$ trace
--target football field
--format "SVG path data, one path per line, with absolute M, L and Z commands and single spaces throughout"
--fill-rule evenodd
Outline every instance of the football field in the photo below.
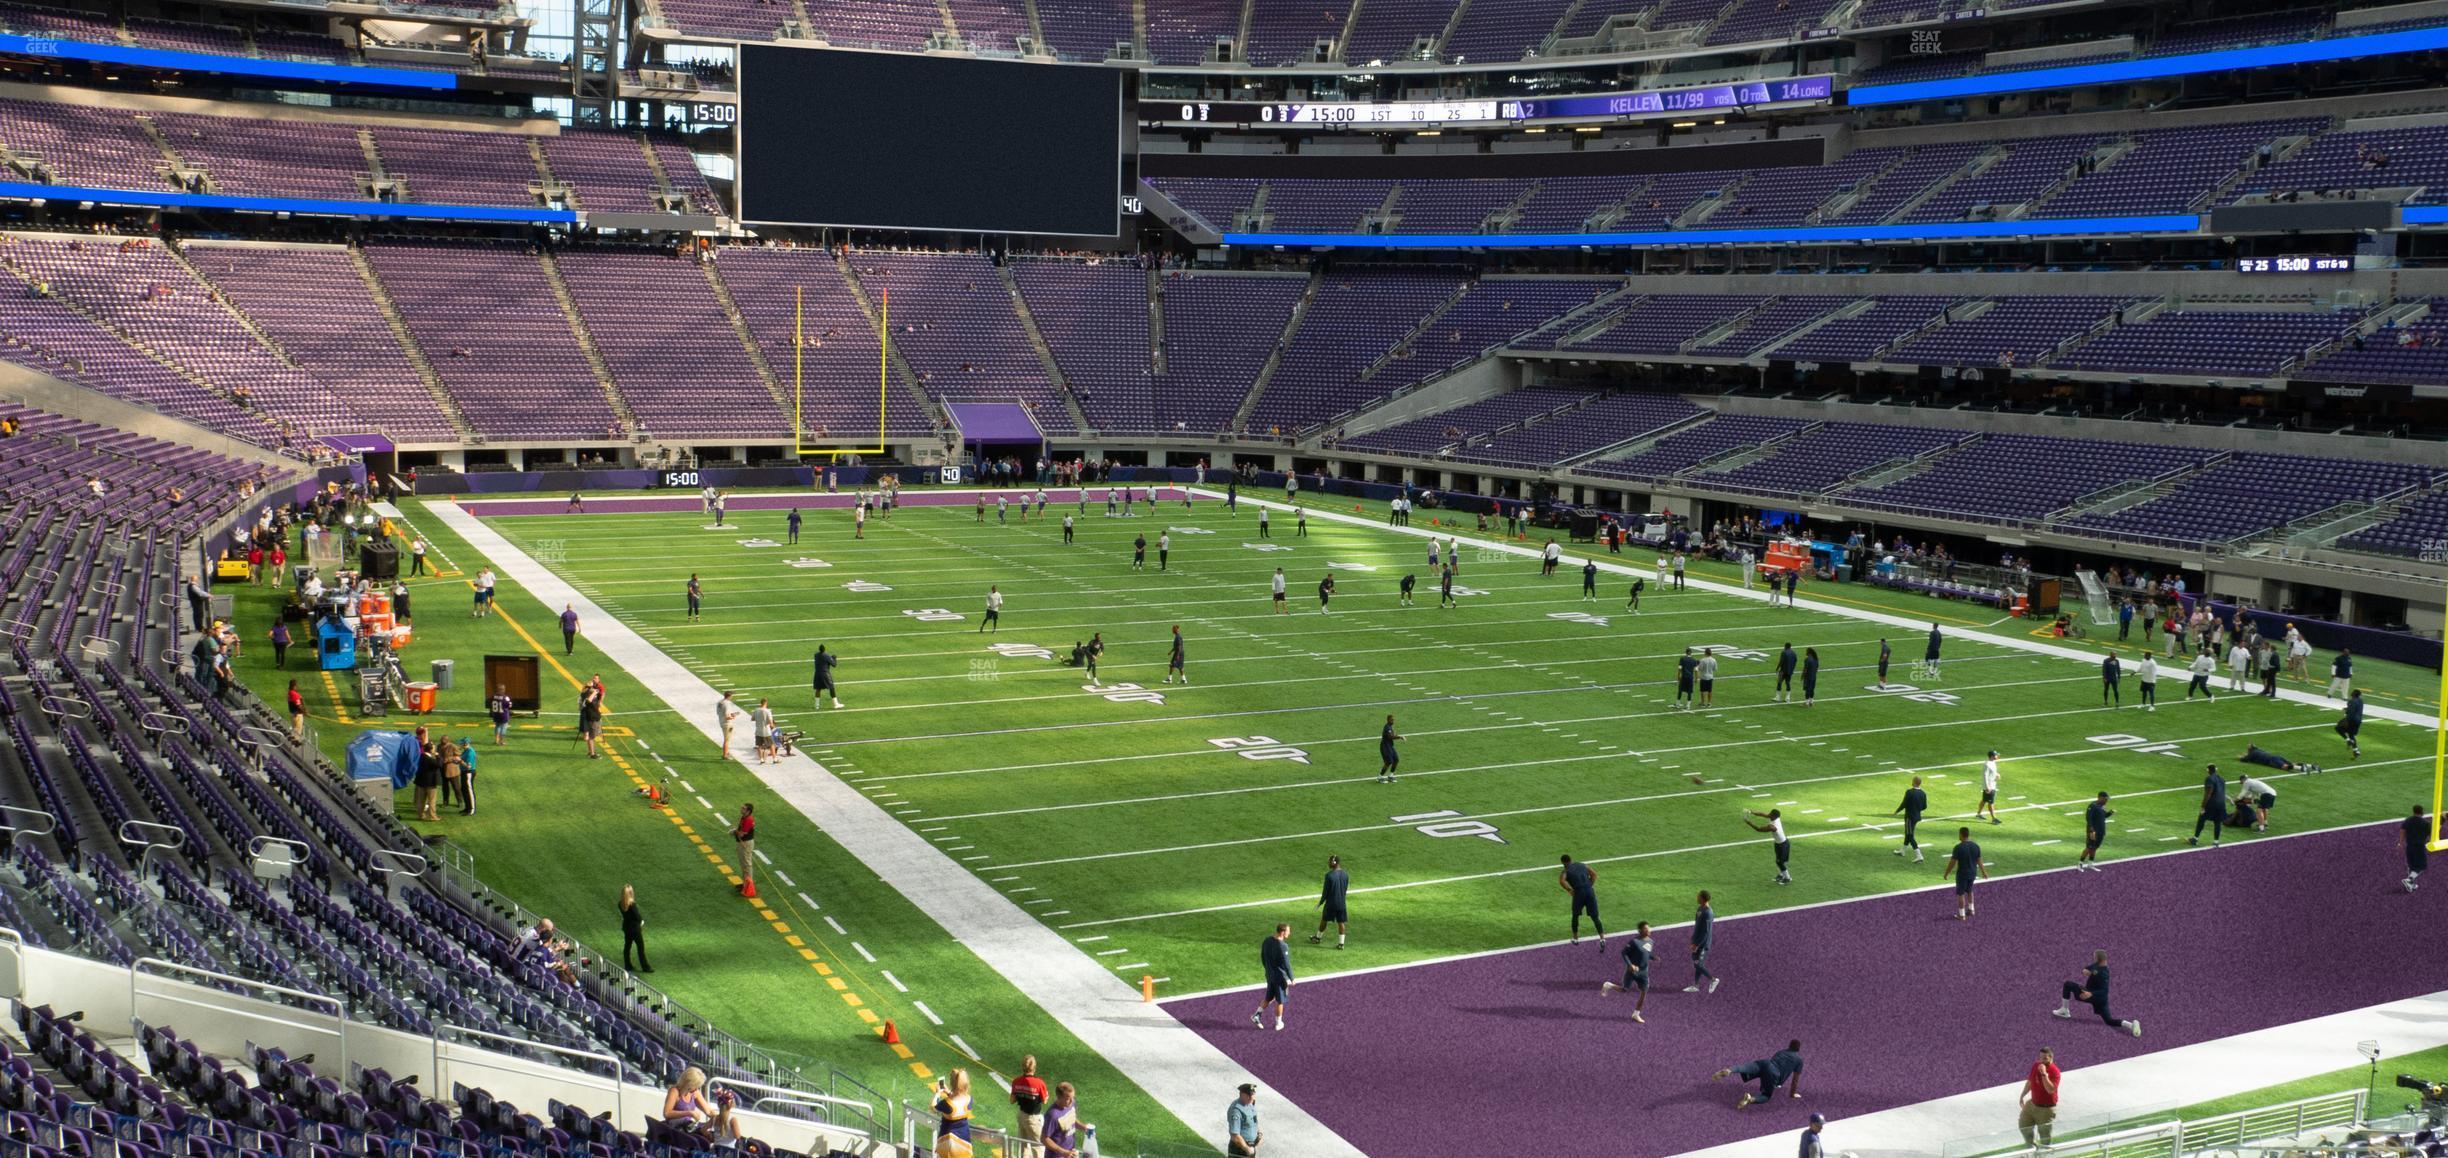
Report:
M 1424 525 L 1406 531 L 1277 509 L 1264 538 L 1252 503 L 1141 504 L 1133 518 L 1060 502 L 1026 519 L 961 505 L 907 506 L 853 538 L 848 512 L 808 499 L 737 500 L 721 530 L 700 511 L 504 514 L 488 524 L 714 686 L 734 692 L 743 712 L 764 697 L 825 766 L 1069 941 L 1132 983 L 1157 977 L 1161 997 L 1253 984 L 1257 941 L 1278 921 L 1292 922 L 1303 975 L 1387 965 L 1557 940 L 1567 933 L 1556 858 L 1565 853 L 1595 865 L 1609 930 L 1688 919 L 1694 890 L 1707 888 L 1722 916 L 1934 885 L 1956 827 L 1972 821 L 1984 755 L 2000 753 L 1999 823 L 1973 829 L 1993 877 L 2069 865 L 2081 847 L 2080 809 L 2105 789 L 2117 808 L 2104 857 L 2159 852 L 2191 836 L 2204 763 L 2216 760 L 2233 784 L 2248 743 L 2330 769 L 2326 775 L 2249 769 L 2278 790 L 2273 833 L 2399 817 L 2430 792 L 2427 731 L 2375 721 L 2358 762 L 2332 731 L 2335 709 L 2234 694 L 2185 698 L 2185 676 L 2166 664 L 2154 713 L 2138 708 L 2129 661 L 2121 711 L 2103 708 L 2096 664 L 1950 638 L 1935 678 L 1916 671 L 1928 631 L 1812 606 L 1800 610 L 1716 582 L 1666 591 L 1646 568 L 1653 554 L 1606 560 L 1641 567 L 1649 581 L 1637 614 L 1626 609 L 1628 577 L 1605 572 L 1585 598 L 1579 560 L 1543 578 L 1535 558 L 1464 544 L 1453 608 L 1441 608 Z M 1307 947 L 1328 855 L 1339 855 L 1353 880 L 1348 950 Z M 1893 813 L 1911 776 L 1923 776 L 1931 801 L 1928 862 L 1892 857 L 1903 821 Z M 1816 648 L 1821 663 L 1815 704 L 1772 702 L 1777 653 Z M 1674 704 L 1676 659 L 1687 647 L 1721 660 L 1712 709 Z M 1779 809 L 1793 838 L 1791 885 L 1774 883 L 1767 838 L 1745 827 L 1746 812 Z M 811 655 L 819 645 L 838 655 L 842 708 L 811 705 Z M 1379 735 L 1390 715 L 1402 764 L 1393 783 L 1379 783 Z M 1102 635 L 1096 680 L 1064 662 L 1074 645 Z M 1167 683 L 1167 655 L 1177 625 L 1190 683 Z M 782 504 L 809 502 L 797 544 L 787 542 Z M 706 592 L 701 620 L 685 615 L 683 588 L 694 573 Z M 1270 607 L 1269 576 L 1287 576 L 1287 614 Z M 1882 638 L 1896 660 L 1883 689 L 1875 674 Z M 989 588 L 1003 597 L 999 624 L 983 622 Z M 2019 637 L 2021 621 L 1971 621 Z M 1935 603 L 1958 628 L 1969 610 Z M 1133 539 L 1145 536 L 1144 566 L 1133 566 Z

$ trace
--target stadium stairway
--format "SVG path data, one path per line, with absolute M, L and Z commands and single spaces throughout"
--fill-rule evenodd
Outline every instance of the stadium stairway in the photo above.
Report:
M 1287 318 L 1277 343 L 1253 380 L 1249 391 L 1235 411 L 1226 429 L 1233 432 L 1245 431 L 1259 402 L 1282 363 L 1285 355 L 1298 334 L 1310 308 L 1314 305 L 1325 276 L 1324 270 L 1320 268 L 1312 272 L 1302 295 Z
M 403 317 L 396 302 L 369 263 L 361 245 L 350 244 L 347 250 L 352 265 L 364 283 L 404 355 L 416 371 L 420 382 L 434 402 L 438 411 L 450 421 L 459 439 L 465 442 L 480 442 L 457 401 L 449 392 Z
M 1165 328 L 1162 288 L 1162 271 L 1151 267 L 1147 272 L 1147 304 L 1149 320 L 1150 371 L 1152 378 L 1159 378 L 1166 373 Z
M 792 401 L 776 370 L 754 338 L 746 320 L 713 261 L 704 261 L 699 264 L 713 294 L 780 412 L 788 414 L 793 412 Z
M 1413 349 L 1435 324 L 1472 292 L 1475 283 L 1466 281 L 1422 316 L 1411 328 L 1361 371 L 1358 379 L 1365 381 L 1373 379 L 1407 351 Z
M 591 331 L 586 325 L 570 288 L 551 250 L 539 249 L 536 255 L 546 280 L 588 364 L 614 414 L 625 430 L 636 433 L 640 428 L 636 414 L 623 394 Z
M 882 336 L 887 360 L 895 376 L 909 394 L 921 400 L 928 412 L 931 424 L 940 430 L 949 428 L 950 417 L 943 402 L 925 389 L 916 371 L 906 360 L 897 343 L 891 342 L 876 300 L 867 290 L 847 256 L 837 253 L 834 257 L 841 277 L 872 331 Z
M 1093 429 L 1067 377 L 1062 370 L 1031 309 L 1015 280 L 1008 263 L 997 263 L 994 268 L 1000 283 L 1009 297 L 1020 329 L 1042 366 L 1049 382 L 1069 413 L 1073 429 L 1083 431 Z

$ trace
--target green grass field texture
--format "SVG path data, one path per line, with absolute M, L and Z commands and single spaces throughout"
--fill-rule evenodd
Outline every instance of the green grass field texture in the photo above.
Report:
M 1530 559 L 1464 546 L 1459 609 L 1440 610 L 1423 539 L 1311 517 L 1306 538 L 1281 511 L 1262 540 L 1253 513 L 1204 501 L 1115 520 L 1074 508 L 1076 543 L 1060 542 L 1058 506 L 1045 521 L 979 524 L 970 507 L 906 508 L 853 540 L 846 512 L 811 510 L 800 544 L 786 545 L 780 512 L 737 512 L 721 532 L 702 514 L 530 516 L 490 524 L 712 684 L 774 706 L 825 764 L 1126 980 L 1153 974 L 1169 994 L 1249 984 L 1263 932 L 1288 920 L 1307 975 L 1543 942 L 1565 935 L 1555 858 L 1566 851 L 1597 866 L 1610 928 L 1687 919 L 1694 890 L 1712 889 L 1720 915 L 1936 885 L 1943 852 L 1973 809 L 1984 751 L 2002 753 L 2001 824 L 1974 827 L 1995 876 L 2065 867 L 2080 849 L 2080 805 L 2101 788 L 2118 798 L 2107 858 L 2168 851 L 2188 832 L 2205 760 L 2237 776 L 2247 742 L 2331 768 L 2326 776 L 2265 775 L 2281 793 L 2273 833 L 2399 817 L 2432 789 L 2428 729 L 2373 721 L 2357 763 L 2330 729 L 2337 711 L 2231 694 L 2187 703 L 2180 672 L 2163 674 L 2159 711 L 2103 710 L 2091 667 L 1950 638 L 1938 681 L 1915 675 L 1925 632 L 1650 582 L 1638 615 L 1624 613 L 1626 578 L 1601 574 L 1598 600 L 1582 600 L 1577 553 L 1550 579 Z M 623 881 L 638 883 L 658 955 L 655 982 L 742 1036 L 866 1075 L 968 1063 L 963 1043 L 1009 1074 L 1024 1050 L 1082 1086 L 1091 1119 L 1171 1143 L 1183 1130 L 936 927 L 582 642 L 566 671 L 611 682 L 615 747 L 637 775 L 675 778 L 677 814 L 707 847 L 630 798 L 631 779 L 575 749 L 570 686 L 548 666 L 546 714 L 482 764 L 479 816 L 429 825 L 475 853 L 479 875 L 601 948 L 619 944 L 612 899 Z M 482 561 L 412 502 L 408 516 L 462 575 L 419 581 L 413 664 L 454 655 L 463 674 L 438 715 L 480 738 L 477 655 L 561 648 L 549 609 L 502 582 L 503 619 L 469 620 L 465 580 Z M 766 877 L 771 920 L 732 895 L 715 858 L 731 850 L 699 796 L 728 818 L 741 799 L 759 803 L 764 847 L 823 908 L 813 912 Z M 1850 585 L 1818 585 L 1812 598 L 2011 634 L 2033 626 L 1959 605 Z M 1351 948 L 1308 949 L 1316 888 L 1328 854 L 1340 855 L 1354 882 Z M 1712 712 L 1673 709 L 1673 659 L 1686 645 L 1728 648 Z M 1821 652 L 1817 705 L 1770 704 L 1774 652 L 1786 642 Z M 1930 778 L 1926 864 L 1895 858 L 1897 799 L 1912 773 Z M 2363 664 L 2373 703 L 2427 711 L 2431 672 Z M 1769 849 L 1741 813 L 1781 806 L 1795 840 L 1793 885 L 1772 885 Z M 820 642 L 841 655 L 842 710 L 811 708 L 808 657 Z M 1097 685 L 1055 659 L 1099 631 L 1109 645 Z M 1376 783 L 1378 730 L 1390 713 L 1403 737 L 1399 782 Z M 894 1018 L 916 1056 L 887 1056 L 860 1011 Z M 1163 683 L 1171 626 L 1187 638 L 1189 686 Z M 703 621 L 686 621 L 682 589 L 693 571 L 707 590 Z M 988 585 L 1007 598 L 999 632 L 979 633 Z M 1266 579 L 1284 567 L 1291 614 L 1272 612 Z M 1883 692 L 1871 670 L 1883 635 L 1897 659 Z M 1397 580 L 1418 575 L 1414 608 L 1397 606 Z M 1330 573 L 1339 591 L 1321 615 L 1314 589 Z M 1171 528 L 1170 568 L 1158 571 L 1155 538 Z M 1151 541 L 1144 571 L 1130 567 L 1132 537 Z M 327 746 L 354 731 L 323 720 Z

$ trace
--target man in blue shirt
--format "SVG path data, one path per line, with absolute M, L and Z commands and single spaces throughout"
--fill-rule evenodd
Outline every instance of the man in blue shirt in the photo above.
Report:
M 2128 638 L 2135 613 L 2135 609 L 2131 599 L 2120 604 L 2118 611 L 2119 640 L 2123 641 Z
M 2103 789 L 2085 811 L 2085 836 L 2084 847 L 2078 859 L 2077 871 L 2102 871 L 2096 864 L 2098 849 L 2105 839 L 2108 820 L 2114 816 L 2114 810 L 2108 808 L 2109 794 Z
M 686 584 L 686 612 L 688 621 L 695 622 L 700 619 L 702 606 L 702 588 L 698 575 L 692 572 Z
M 2329 684 L 2328 693 L 2332 698 L 2346 699 L 2352 686 L 2352 659 L 2350 650 L 2342 648 L 2332 664 L 2332 678 Z
M 1905 818 L 1903 842 L 1894 851 L 1895 855 L 1903 856 L 1907 848 L 1911 849 L 1914 862 L 1919 863 L 1925 859 L 1917 840 L 1917 826 L 1927 808 L 1927 795 L 1922 786 L 1922 777 L 1914 776 L 1898 807 L 1891 814 L 1901 813 Z
M 1187 685 L 1185 641 L 1179 626 L 1175 624 L 1172 629 L 1167 672 L 1163 680 L 1168 685 L 1172 684 L 1177 676 L 1183 684 Z
M 1946 866 L 1942 867 L 1942 880 L 1951 870 L 1955 883 L 1955 894 L 1958 908 L 1957 919 L 1964 922 L 1975 913 L 1974 890 L 1976 881 L 1986 877 L 1986 868 L 1979 845 L 1971 840 L 1969 827 L 1959 827 L 1959 842 L 1952 849 Z
M 1736 1103 L 1736 1109 L 1771 1100 L 1780 1086 L 1791 1082 L 1790 1097 L 1801 1098 L 1800 1078 L 1804 1063 L 1799 1054 L 1801 1044 L 1798 1039 L 1790 1041 L 1786 1048 L 1766 1058 L 1719 1070 L 1712 1077 L 1717 1081 L 1733 1075 L 1739 1081 L 1758 1080 L 1761 1088 L 1757 1094 L 1746 1092 Z
M 1825 1152 L 1821 1136 L 1826 1120 L 1823 1114 L 1814 1112 L 1809 1118 L 1809 1123 L 1800 1138 L 1798 1158 L 1824 1158 Z
M 2188 846 L 2197 846 L 2200 833 L 2205 824 L 2211 828 L 2212 848 L 2219 846 L 2226 814 L 2225 780 L 2218 772 L 2214 763 L 2207 766 L 2194 835 L 2186 841 Z
M 1317 930 L 1310 939 L 1310 944 L 1320 944 L 1326 924 L 1334 923 L 1337 931 L 1337 951 L 1345 948 L 1348 920 L 1347 907 L 1348 875 L 1340 866 L 1339 855 L 1330 855 L 1328 869 L 1324 877 L 1321 894 L 1317 904 L 1321 911 Z
M 564 612 L 559 616 L 561 629 L 565 643 L 565 655 L 574 653 L 574 645 L 579 627 L 579 616 L 574 610 L 574 604 L 565 604 Z
M 2136 1038 L 2141 1036 L 2141 1025 L 2138 1019 L 2120 1021 L 2110 1012 L 2109 995 L 2109 973 L 2106 950 L 2097 950 L 2094 955 L 2093 962 L 2084 969 L 2084 977 L 2078 981 L 2065 981 L 2061 987 L 2061 1004 L 2052 1014 L 2060 1018 L 2071 1019 L 2070 1001 L 2081 1000 L 2092 1006 L 2103 1022 L 2112 1028 L 2126 1031 Z
M 1773 702 L 1790 702 L 1793 678 L 1797 662 L 1797 655 L 1790 643 L 1786 643 L 1777 659 L 1776 668 L 1776 680 L 1772 698 Z
M 1803 706 L 1807 708 L 1815 705 L 1816 684 L 1820 668 L 1820 661 L 1815 648 L 1806 648 L 1802 659 L 1802 680 Z
M 798 508 L 794 507 L 789 511 L 787 522 L 788 544 L 798 544 L 803 518 Z
M 1255 1084 L 1243 1083 L 1238 1089 L 1238 1098 L 1227 1108 L 1228 1153 L 1243 1158 L 1258 1155 L 1261 1136 L 1258 1124 L 1258 1112 L 1255 1103 L 1257 1088 Z
M 1567 853 L 1561 857 L 1561 869 L 1559 875 L 1559 886 L 1571 895 L 1571 942 L 1577 945 L 1580 919 L 1586 912 L 1597 932 L 1599 944 L 1603 952 L 1605 935 L 1594 890 L 1595 872 L 1590 866 L 1577 862 Z
M 1582 597 L 1584 601 L 1596 601 L 1598 569 L 1593 559 L 1585 562 L 1582 572 Z
M 1881 691 L 1885 689 L 1892 656 L 1892 650 L 1888 640 L 1881 638 L 1877 669 L 1877 686 Z
M 1275 1031 L 1283 1030 L 1288 1006 L 1288 990 L 1294 984 L 1288 945 L 1291 928 L 1290 924 L 1278 924 L 1273 933 L 1261 943 L 1261 961 L 1266 983 L 1265 997 L 1252 1016 L 1253 1026 L 1263 1026 L 1262 1017 L 1270 1005 L 1275 1009 Z
M 1637 994 L 1635 1007 L 1631 1016 L 1636 1023 L 1646 1022 L 1643 1013 L 1648 989 L 1650 968 L 1654 957 L 1649 922 L 1636 922 L 1634 934 L 1624 945 L 1621 951 L 1625 967 L 1624 977 L 1622 983 L 1602 982 L 1602 995 L 1623 991 L 1633 991 Z
M 1710 892 L 1703 890 L 1698 893 L 1695 916 L 1690 933 L 1690 947 L 1694 973 L 1693 982 L 1683 990 L 1688 993 L 1701 992 L 1701 978 L 1707 978 L 1707 991 L 1713 993 L 1722 981 L 1706 967 L 1706 958 L 1713 944 L 1713 928 L 1714 916 Z

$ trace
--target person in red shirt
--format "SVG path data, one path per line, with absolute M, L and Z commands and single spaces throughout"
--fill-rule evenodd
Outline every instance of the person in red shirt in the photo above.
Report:
M 732 831 L 738 850 L 739 869 L 743 882 L 739 890 L 745 894 L 752 887 L 756 826 L 753 804 L 743 803 L 738 820 Z
M 2045 1148 L 2050 1146 L 2059 1098 L 2061 1071 L 2055 1062 L 2051 1048 L 2043 1047 L 2028 1074 L 2024 1088 L 2020 1096 L 2021 1108 L 2018 1125 L 2027 1146 Z
M 286 698 L 294 737 L 302 740 L 305 715 L 304 699 L 295 680 L 289 680 Z
M 1037 1075 L 1037 1059 L 1031 1055 L 1024 1057 L 1021 1074 L 1012 1080 L 1009 1099 L 1017 1109 L 1015 1138 L 1024 1143 L 1039 1142 L 1043 1137 L 1044 1113 L 1049 1100 L 1048 1086 Z M 1036 1146 L 1021 1146 L 1016 1153 L 1024 1158 L 1036 1158 L 1042 1151 Z

